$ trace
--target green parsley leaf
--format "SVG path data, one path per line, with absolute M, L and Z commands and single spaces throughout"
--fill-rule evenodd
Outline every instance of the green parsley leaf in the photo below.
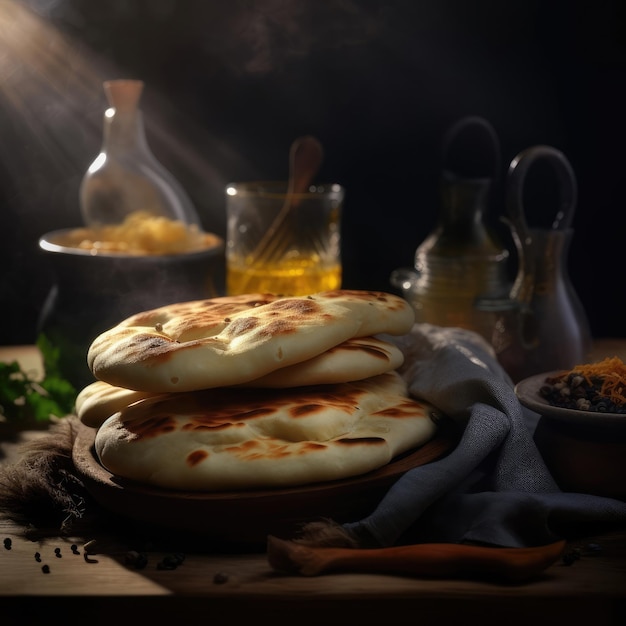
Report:
M 49 342 L 42 333 L 38 338 L 36 344 L 42 355 L 44 374 L 42 380 L 37 381 L 21 368 L 18 362 L 0 363 L 0 412 L 8 422 L 21 422 L 34 421 L 40 423 L 49 421 L 52 416 L 63 417 L 73 412 L 77 393 L 72 384 L 61 376 L 59 368 L 59 350 Z

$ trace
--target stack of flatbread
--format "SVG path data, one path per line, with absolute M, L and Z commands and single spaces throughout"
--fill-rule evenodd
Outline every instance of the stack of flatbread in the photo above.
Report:
M 400 349 L 378 336 L 407 334 L 414 322 L 413 311 L 403 298 L 381 292 L 340 290 L 303 297 L 284 297 L 268 294 L 254 294 L 172 304 L 134 315 L 98 336 L 89 347 L 87 361 L 97 381 L 84 388 L 77 397 L 76 412 L 83 424 L 95 428 L 95 451 L 102 465 L 114 475 L 146 484 L 177 490 L 218 491 L 294 486 L 351 477 L 382 467 L 399 454 L 427 443 L 436 433 L 434 408 L 409 396 L 405 382 L 396 370 L 404 361 Z

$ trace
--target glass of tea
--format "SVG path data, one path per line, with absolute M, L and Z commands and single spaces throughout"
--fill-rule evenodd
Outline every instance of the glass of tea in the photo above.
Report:
M 341 216 L 345 189 L 339 184 L 310 185 L 305 192 L 295 193 L 289 191 L 287 182 L 259 182 L 230 183 L 226 189 L 227 226 L 226 237 L 226 291 L 229 296 L 250 293 L 269 293 L 296 296 L 341 288 L 342 279 L 341 252 Z

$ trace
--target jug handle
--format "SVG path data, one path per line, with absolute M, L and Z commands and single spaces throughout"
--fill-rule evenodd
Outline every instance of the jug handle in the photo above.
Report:
M 454 173 L 454 169 L 449 162 L 456 144 L 457 150 L 459 145 L 463 146 L 463 136 L 475 131 L 479 132 L 478 139 L 474 135 L 474 141 L 468 145 L 470 149 L 469 151 L 475 160 L 478 148 L 482 146 L 484 154 L 491 151 L 491 172 L 485 172 L 481 177 L 497 179 L 500 175 L 501 161 L 501 155 L 499 138 L 494 128 L 489 121 L 479 116 L 467 116 L 459 120 L 450 127 L 444 135 L 442 143 L 442 154 L 443 170 Z M 483 144 L 477 144 L 480 140 Z
M 577 184 L 575 174 L 567 157 L 560 151 L 550 146 L 538 145 L 529 148 L 519 153 L 513 160 L 510 165 L 507 177 L 507 209 L 510 217 L 515 225 L 521 225 L 524 234 L 528 229 L 524 213 L 523 196 L 525 180 L 531 166 L 540 159 L 545 159 L 551 162 L 554 171 L 558 178 L 560 196 L 558 209 L 552 224 L 553 229 L 565 230 L 571 227 L 574 212 L 577 200 Z
M 545 145 L 538 145 L 523 150 L 512 161 L 507 174 L 506 195 L 506 207 L 509 219 L 503 219 L 510 227 L 514 237 L 519 259 L 517 276 L 511 291 L 511 297 L 523 303 L 529 301 L 532 294 L 534 278 L 534 270 L 530 248 L 532 244 L 532 236 L 527 223 L 524 210 L 523 196 L 526 177 L 531 166 L 540 158 L 550 161 L 559 183 L 559 203 L 552 225 L 553 230 L 568 230 L 571 226 L 577 199 L 577 181 L 572 167 L 566 156 L 555 148 Z

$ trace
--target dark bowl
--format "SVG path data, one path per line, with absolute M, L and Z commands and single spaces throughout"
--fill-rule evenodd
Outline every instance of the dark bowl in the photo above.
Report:
M 555 480 L 564 491 L 592 494 L 626 500 L 626 414 L 598 412 L 564 408 L 552 405 L 538 392 L 548 377 L 555 376 L 562 372 L 555 371 L 535 375 L 520 381 L 514 389 L 522 405 L 540 415 L 534 436 L 535 442 Z
M 39 239 L 39 248 L 48 260 L 54 276 L 54 283 L 41 312 L 38 330 L 46 335 L 52 344 L 60 348 L 62 373 L 77 387 L 82 387 L 94 380 L 87 367 L 86 360 L 87 349 L 97 335 L 135 313 L 171 303 L 215 297 L 224 293 L 224 244 L 221 239 L 216 245 L 203 250 L 180 254 L 162 255 L 129 255 L 117 253 L 103 253 L 93 254 L 88 250 L 65 246 L 58 243 L 71 229 L 49 232 Z

